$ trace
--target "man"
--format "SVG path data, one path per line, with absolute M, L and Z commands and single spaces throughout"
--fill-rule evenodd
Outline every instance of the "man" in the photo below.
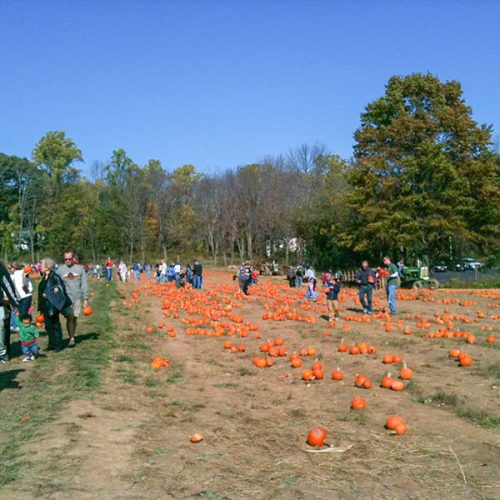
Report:
M 308 266 L 308 268 L 306 271 L 305 275 L 308 281 L 311 280 L 315 279 L 315 274 L 313 269 L 312 266 Z
M 197 260 L 194 261 L 193 270 L 193 288 L 196 289 L 201 289 L 202 287 L 202 267 L 201 263 Z
M 355 278 L 359 286 L 359 298 L 365 314 L 372 315 L 372 304 L 373 292 L 376 277 L 373 269 L 369 268 L 368 261 L 364 260 L 361 264 L 361 268 L 356 271 Z
M 75 338 L 78 318 L 82 311 L 82 299 L 84 308 L 88 305 L 89 294 L 87 282 L 87 275 L 83 266 L 76 263 L 73 252 L 69 251 L 64 254 L 64 264 L 57 269 L 57 274 L 63 278 L 66 288 L 67 293 L 73 305 L 63 310 L 62 313 L 66 318 L 67 322 L 67 328 L 69 339 L 68 347 L 73 348 L 76 344 Z
M 137 261 L 133 266 L 132 271 L 133 269 L 134 279 L 136 281 L 138 281 L 140 278 L 141 267 L 139 263 Z
M 383 259 L 383 264 L 387 267 L 388 273 L 386 288 L 388 301 L 389 303 L 390 314 L 397 314 L 396 301 L 396 294 L 399 283 L 399 273 L 397 267 L 387 255 Z
M 18 307 L 18 296 L 14 284 L 6 267 L 0 262 L 0 362 L 5 363 L 9 362 L 10 341 L 10 305 L 15 311 Z

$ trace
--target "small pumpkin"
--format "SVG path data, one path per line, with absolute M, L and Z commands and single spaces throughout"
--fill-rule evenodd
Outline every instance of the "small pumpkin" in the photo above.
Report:
M 366 408 L 366 402 L 364 398 L 360 397 L 356 397 L 352 400 L 351 404 L 351 408 L 358 411 L 363 410 Z
M 320 427 L 316 427 L 309 430 L 307 437 L 307 442 L 310 446 L 319 447 L 323 446 L 326 440 L 327 436 L 327 432 L 324 428 Z

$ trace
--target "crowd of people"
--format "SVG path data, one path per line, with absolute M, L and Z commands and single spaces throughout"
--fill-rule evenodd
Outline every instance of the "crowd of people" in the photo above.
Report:
M 68 337 L 67 347 L 73 348 L 76 344 L 76 333 L 78 321 L 83 309 L 89 305 L 88 273 L 96 279 L 111 281 L 115 270 L 120 281 L 152 279 L 159 283 L 174 283 L 178 289 L 188 284 L 194 289 L 201 289 L 203 284 L 203 266 L 198 260 L 184 266 L 179 261 L 168 264 L 162 259 L 155 263 L 144 262 L 128 265 L 121 259 L 116 265 L 110 257 L 102 265 L 97 263 L 90 267 L 80 264 L 73 252 L 69 251 L 64 254 L 64 261 L 59 266 L 51 258 L 45 258 L 35 265 L 22 266 L 16 262 L 10 262 L 7 267 L 0 263 L 0 362 L 5 363 L 9 361 L 10 351 L 10 331 L 19 332 L 19 338 L 25 362 L 33 361 L 39 353 L 38 330 L 33 323 L 34 304 L 33 299 L 33 286 L 29 275 L 34 272 L 41 275 L 36 308 L 43 318 L 48 339 L 47 350 L 60 351 L 63 346 L 63 335 L 60 316 L 65 318 Z M 402 264 L 395 265 L 387 255 L 383 260 L 385 268 L 372 269 L 365 259 L 355 274 L 355 281 L 359 288 L 359 298 L 364 314 L 372 314 L 373 293 L 384 276 L 390 314 L 397 314 L 396 292 L 400 282 Z M 317 290 L 317 280 L 313 266 L 298 267 L 287 270 L 287 278 L 290 287 L 299 288 L 306 283 L 305 300 L 317 301 L 320 294 Z M 330 320 L 339 318 L 338 300 L 343 281 L 342 272 L 329 270 L 320 277 L 326 298 Z M 246 260 L 232 277 L 238 284 L 239 292 L 246 296 L 250 287 L 258 282 L 260 273 Z

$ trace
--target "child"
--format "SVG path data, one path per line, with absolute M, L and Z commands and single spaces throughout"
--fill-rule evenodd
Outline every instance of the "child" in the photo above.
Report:
M 338 296 L 341 290 L 340 279 L 337 277 L 334 278 L 332 276 L 326 284 L 327 290 L 326 294 L 327 296 L 327 303 L 330 319 L 331 320 L 337 319 L 339 317 L 338 312 Z
M 32 324 L 32 316 L 29 314 L 25 314 L 20 316 L 16 316 L 16 323 L 19 329 L 19 337 L 21 344 L 22 351 L 24 355 L 23 362 L 28 362 L 33 361 L 38 354 L 39 350 L 39 346 L 37 342 L 39 335 L 38 329 Z
M 319 293 L 315 291 L 316 285 L 316 280 L 315 278 L 311 278 L 308 282 L 305 297 L 305 299 L 313 299 L 314 302 L 316 302 L 319 295 Z

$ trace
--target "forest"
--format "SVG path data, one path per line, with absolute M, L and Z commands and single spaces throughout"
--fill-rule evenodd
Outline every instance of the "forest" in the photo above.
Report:
M 256 163 L 238 166 L 209 176 L 190 164 L 170 168 L 155 158 L 140 166 L 119 146 L 106 162 L 95 161 L 84 176 L 78 168 L 85 155 L 64 131 L 48 131 L 34 147 L 30 159 L 0 153 L 0 249 L 3 257 L 35 261 L 44 256 L 59 256 L 64 249 L 72 248 L 87 262 L 97 262 L 107 257 L 142 260 L 200 257 L 224 265 L 247 259 L 257 262 L 274 259 L 285 264 L 312 264 L 319 268 L 351 266 L 364 257 L 378 262 L 384 253 L 411 263 L 418 258 L 449 262 L 465 256 L 480 257 L 491 266 L 499 263 L 500 192 L 499 187 L 499 155 L 494 146 L 491 126 L 479 124 L 472 118 L 472 110 L 465 102 L 459 81 L 442 82 L 430 73 L 391 77 L 382 96 L 362 110 L 359 128 L 354 133 L 354 148 L 352 158 L 342 158 L 318 144 L 305 144 L 280 155 L 264 157 Z

